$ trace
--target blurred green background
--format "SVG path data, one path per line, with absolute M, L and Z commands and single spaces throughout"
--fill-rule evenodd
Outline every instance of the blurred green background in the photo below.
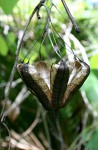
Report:
M 91 0 L 68 0 L 66 1 L 71 12 L 80 28 L 81 31 L 78 35 L 70 24 L 70 21 L 60 0 L 54 0 L 53 2 L 63 15 L 60 14 L 58 10 L 54 7 L 51 13 L 51 18 L 54 26 L 59 34 L 67 34 L 68 29 L 70 29 L 71 34 L 69 35 L 68 40 L 71 48 L 75 50 L 75 54 L 82 59 L 90 64 L 91 72 L 88 78 L 80 89 L 71 100 L 68 105 L 64 108 L 60 110 L 59 118 L 60 124 L 63 140 L 67 150 L 98 150 L 98 16 L 98 0 L 95 1 Z M 11 135 L 10 142 L 11 140 L 11 149 L 38 150 L 50 149 L 51 150 L 60 150 L 60 144 L 58 141 L 58 134 L 56 133 L 55 120 L 51 112 L 46 112 L 43 108 L 39 103 L 36 97 L 29 93 L 29 92 L 20 78 L 16 71 L 15 74 L 10 91 L 6 106 L 5 114 L 7 115 L 5 122 L 10 131 Z M 34 1 L 30 0 L 25 1 L 23 0 L 0 0 L 0 110 L 2 110 L 4 103 L 9 78 L 15 61 L 17 46 L 18 45 L 24 29 L 30 15 L 39 1 L 38 0 Z M 52 49 L 51 44 L 47 38 L 41 47 L 40 56 L 38 48 L 40 44 L 39 40 L 34 48 L 30 47 L 34 44 L 34 39 L 38 38 L 43 31 L 45 25 L 46 19 L 46 11 L 44 7 L 40 11 L 41 18 L 39 21 L 35 15 L 30 24 L 26 32 L 19 57 L 19 61 L 22 61 L 28 52 L 30 48 L 31 48 L 31 52 L 29 56 L 25 60 L 26 63 L 31 55 L 30 62 L 42 60 L 53 62 L 57 62 L 59 59 L 58 57 Z M 0 143 L 1 149 L 8 149 L 8 143 L 9 139 L 8 133 L 5 127 L 1 123 L 0 138 Z M 61 53 L 63 57 L 66 53 L 63 47 L 61 47 Z M 46 4 L 49 8 L 49 0 L 47 0 Z

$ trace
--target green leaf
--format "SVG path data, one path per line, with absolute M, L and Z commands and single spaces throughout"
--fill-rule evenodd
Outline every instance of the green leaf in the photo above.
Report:
M 10 51 L 15 53 L 16 49 L 16 41 L 15 43 L 16 38 L 15 34 L 13 32 L 9 32 L 6 36 L 7 45 L 8 45 Z
M 9 41 L 9 45 L 14 45 L 16 38 L 14 33 L 13 32 L 9 32 L 7 35 L 8 41 Z
M 4 36 L 0 36 L 0 54 L 4 56 L 6 56 L 8 51 L 8 48 L 6 43 L 3 37 Z
M 93 132 L 91 137 L 88 143 L 86 148 L 88 149 L 86 150 L 98 150 L 98 128 L 93 131 L 95 132 Z
M 0 5 L 6 14 L 8 14 L 12 13 L 12 11 L 18 0 L 0 0 Z
M 83 89 L 86 93 L 87 97 L 91 103 L 95 106 L 97 103 L 98 105 L 98 78 L 92 70 L 89 76 L 82 87 L 80 88 Z M 97 72 L 98 74 L 98 71 Z
M 93 56 L 92 56 L 90 60 L 90 65 L 92 69 L 98 69 L 98 54 L 97 54 Z

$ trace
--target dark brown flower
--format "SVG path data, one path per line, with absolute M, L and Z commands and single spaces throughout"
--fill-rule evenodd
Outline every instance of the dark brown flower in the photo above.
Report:
M 36 96 L 44 107 L 45 109 L 50 110 L 56 110 L 60 108 L 64 107 L 71 98 L 76 91 L 80 88 L 88 76 L 90 72 L 90 68 L 85 62 L 78 60 L 74 60 L 76 61 L 72 64 L 65 64 L 67 63 L 63 60 L 58 64 L 54 64 L 51 66 L 48 65 L 48 63 L 41 61 L 37 62 L 32 65 L 28 64 L 19 64 L 17 65 L 17 69 L 21 77 L 28 88 L 31 92 L 32 93 L 36 95 Z

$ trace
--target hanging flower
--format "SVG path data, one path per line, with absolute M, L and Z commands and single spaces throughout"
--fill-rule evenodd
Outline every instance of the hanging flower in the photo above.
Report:
M 22 63 L 17 65 L 17 69 L 20 75 L 27 87 L 30 91 L 31 93 L 35 94 L 38 99 L 45 109 L 50 110 L 57 110 L 57 109 L 65 107 L 65 106 L 71 98 L 76 91 L 80 88 L 88 76 L 90 72 L 90 68 L 85 62 L 75 59 L 74 63 L 72 64 L 65 64 L 67 63 L 63 60 L 58 64 L 54 64 L 51 66 L 50 67 L 48 63 L 41 61 L 37 62 L 32 65 L 28 64 L 30 63 L 24 64 Z

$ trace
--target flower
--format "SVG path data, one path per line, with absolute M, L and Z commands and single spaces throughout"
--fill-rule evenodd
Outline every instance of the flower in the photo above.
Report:
M 38 99 L 45 109 L 50 110 L 57 110 L 65 106 L 74 94 L 82 85 L 88 76 L 90 72 L 90 67 L 84 62 L 77 59 L 75 59 L 74 63 L 70 64 L 71 63 L 67 63 L 63 60 L 62 60 L 57 64 L 52 64 L 51 66 L 47 63 L 43 61 L 40 61 L 32 64 L 31 66 L 29 63 L 25 64 L 22 63 L 17 65 L 17 69 L 20 75 L 27 87 L 30 91 L 31 93 L 35 94 Z

